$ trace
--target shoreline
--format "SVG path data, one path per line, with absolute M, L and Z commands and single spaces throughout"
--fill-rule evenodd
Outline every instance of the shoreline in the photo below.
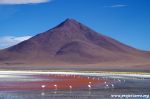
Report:
M 50 74 L 54 75 L 52 74 L 57 75 L 75 75 L 90 76 L 123 76 L 138 77 L 143 77 L 150 78 L 150 73 L 142 72 L 116 72 L 110 71 L 112 72 L 108 71 L 85 71 L 69 70 L 4 70 L 0 69 L 0 74 Z

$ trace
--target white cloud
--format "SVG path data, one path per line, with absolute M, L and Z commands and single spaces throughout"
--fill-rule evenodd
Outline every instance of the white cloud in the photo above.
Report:
M 0 4 L 30 4 L 39 3 L 43 3 L 48 2 L 53 0 L 0 0 Z
M 120 4 L 117 4 L 109 6 L 104 6 L 107 7 L 114 8 L 127 7 L 129 5 Z
M 32 37 L 30 36 L 24 36 L 20 37 L 10 36 L 6 36 L 4 37 L 0 37 L 0 49 L 6 48 L 17 44 L 21 42 L 30 38 Z

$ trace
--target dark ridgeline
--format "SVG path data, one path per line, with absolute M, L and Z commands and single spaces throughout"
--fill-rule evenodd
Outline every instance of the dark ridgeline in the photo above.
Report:
M 56 27 L 45 32 L 37 35 L 28 40 L 22 42 L 16 45 L 0 51 L 0 63 L 21 63 L 30 64 L 39 63 L 48 64 L 50 65 L 54 63 L 65 63 L 78 64 L 99 63 L 103 62 L 124 61 L 141 61 L 150 58 L 150 52 L 142 51 L 139 50 L 126 45 L 119 42 L 111 38 L 96 32 L 81 23 L 80 23 L 73 19 L 67 19 Z

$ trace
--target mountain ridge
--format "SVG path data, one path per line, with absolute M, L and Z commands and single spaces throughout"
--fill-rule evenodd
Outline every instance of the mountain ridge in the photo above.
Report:
M 21 61 L 26 64 L 32 64 L 32 62 L 39 63 L 45 63 L 50 65 L 55 62 L 56 64 L 60 62 L 74 64 L 100 63 L 102 62 L 123 61 L 141 61 L 146 60 L 150 57 L 149 52 L 142 51 L 126 45 L 116 40 L 102 34 L 98 33 L 81 23 L 73 19 L 66 19 L 65 21 L 61 23 L 57 26 L 43 33 L 41 33 L 33 37 L 14 46 L 8 48 L 2 51 L 0 51 L 0 63 L 3 62 L 7 62 L 11 63 L 16 62 L 21 62 Z

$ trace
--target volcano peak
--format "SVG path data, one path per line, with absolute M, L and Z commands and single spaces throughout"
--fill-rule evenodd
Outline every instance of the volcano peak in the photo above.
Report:
M 140 60 L 138 59 L 143 60 L 147 59 L 148 55 L 143 52 L 119 42 L 118 41 L 106 36 L 96 32 L 85 25 L 71 18 L 68 18 L 60 24 L 54 28 L 50 29 L 50 30 L 43 33 L 37 35 L 28 40 L 22 42 L 16 45 L 6 49 L 2 51 L 0 51 L 0 62 L 4 62 L 4 60 L 10 62 L 18 62 L 22 61 L 27 64 L 29 63 L 33 63 L 34 62 L 40 64 L 42 63 L 47 64 L 58 63 L 58 64 L 62 62 L 66 64 L 83 64 L 92 63 L 96 64 L 100 62 L 125 61 L 131 61 Z
M 63 22 L 68 23 L 66 22 L 73 23 L 80 23 L 78 21 L 72 18 L 68 18 Z
M 67 19 L 58 25 L 57 27 L 65 26 L 69 27 L 74 26 L 78 26 L 82 23 L 80 23 L 74 19 L 70 18 L 67 18 Z

